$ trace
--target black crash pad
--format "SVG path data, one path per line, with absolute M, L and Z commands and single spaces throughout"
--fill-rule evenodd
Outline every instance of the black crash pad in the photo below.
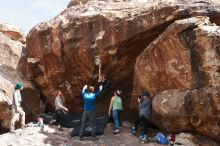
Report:
M 95 130 L 95 134 L 98 135 L 102 135 L 104 132 L 105 127 L 107 124 L 109 120 L 109 117 L 107 116 L 102 117 L 96 118 L 95 125 L 96 125 Z M 80 129 L 81 125 L 81 121 L 79 121 L 78 126 L 74 128 L 71 134 L 72 138 L 74 136 L 78 136 L 79 134 Z M 91 136 L 92 132 L 91 126 L 87 123 L 87 125 L 85 129 L 84 136 Z
M 69 113 L 65 113 L 64 118 L 64 120 L 62 124 L 63 127 L 72 128 L 74 128 L 71 134 L 71 136 L 78 136 L 79 134 L 80 129 L 81 125 L 81 121 L 82 115 Z M 109 116 L 104 116 L 96 118 L 95 125 L 96 125 L 95 130 L 96 135 L 99 135 L 103 134 L 104 130 L 104 129 L 106 125 L 109 121 Z M 44 124 L 51 124 L 52 121 L 55 120 L 55 114 L 53 113 L 45 113 L 39 116 L 39 117 L 43 118 Z M 85 131 L 85 136 L 90 136 L 91 134 L 91 128 L 89 124 L 88 122 Z

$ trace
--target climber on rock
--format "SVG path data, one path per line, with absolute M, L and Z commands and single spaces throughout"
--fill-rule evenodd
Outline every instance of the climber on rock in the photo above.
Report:
M 12 118 L 10 124 L 10 132 L 13 133 L 14 133 L 15 125 L 15 123 L 18 119 L 19 121 L 19 114 L 21 117 L 21 128 L 24 129 L 25 127 L 25 113 L 22 108 L 21 105 L 22 100 L 20 91 L 23 90 L 23 84 L 21 83 L 17 83 L 15 86 L 15 90 L 13 96 L 12 111 Z
M 93 86 L 87 87 L 89 86 L 85 85 L 82 90 L 82 96 L 84 100 L 84 111 L 82 117 L 82 121 L 79 136 L 81 141 L 82 139 L 83 141 L 83 136 L 85 129 L 87 121 L 89 120 L 90 125 L 92 128 L 92 137 L 94 141 L 98 139 L 97 138 L 95 132 L 95 101 L 96 97 L 100 96 L 101 93 L 103 88 L 102 85 L 99 87 L 99 91 L 95 92 L 94 93 L 94 88 Z
M 149 120 L 151 115 L 152 109 L 152 101 L 151 97 L 149 93 L 145 91 L 145 93 L 144 91 L 141 97 L 141 94 L 138 98 L 139 110 L 139 116 L 137 120 L 135 122 L 134 126 L 132 128 L 132 134 L 134 134 L 135 135 L 137 131 L 139 124 L 142 128 L 141 131 L 140 140 L 142 141 L 146 141 L 147 139 L 148 132 L 147 127 L 149 124 L 150 126 L 150 122 Z
M 112 83 L 111 80 L 106 79 L 106 77 L 101 71 L 102 66 L 100 62 L 99 67 L 99 71 L 98 84 L 99 82 L 101 86 L 102 84 L 103 89 L 102 93 L 103 93 L 109 88 L 110 88 Z
M 65 114 L 66 111 L 67 113 L 68 109 L 68 108 L 64 106 L 64 99 L 61 91 L 59 90 L 58 89 L 55 93 L 56 98 L 55 99 L 55 109 L 56 121 L 58 125 L 58 129 L 61 130 L 62 130 L 62 127 L 61 127 L 63 123 Z

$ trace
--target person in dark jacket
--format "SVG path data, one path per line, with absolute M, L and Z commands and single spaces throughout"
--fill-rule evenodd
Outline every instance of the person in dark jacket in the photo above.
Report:
M 137 120 L 135 122 L 134 126 L 132 128 L 132 134 L 136 134 L 139 124 L 142 128 L 141 131 L 140 140 L 142 141 L 146 140 L 148 132 L 147 129 L 147 125 L 151 124 L 150 123 L 149 119 L 150 119 L 151 114 L 152 110 L 152 100 L 149 93 L 148 92 L 144 92 L 141 97 L 140 95 L 138 99 L 139 109 L 139 116 Z
M 83 141 L 83 135 L 86 127 L 86 123 L 88 119 L 90 124 L 90 125 L 92 128 L 92 136 L 93 140 L 97 140 L 95 133 L 95 101 L 96 97 L 97 97 L 101 94 L 102 88 L 102 86 L 99 87 L 99 91 L 94 93 L 94 88 L 93 86 L 87 87 L 89 86 L 85 85 L 82 90 L 82 96 L 84 100 L 84 111 L 82 117 L 82 122 L 79 135 L 81 141 L 82 139 Z

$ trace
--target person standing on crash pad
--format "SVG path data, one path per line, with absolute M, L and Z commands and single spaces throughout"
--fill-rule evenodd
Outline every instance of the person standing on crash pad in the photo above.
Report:
M 89 86 L 85 85 L 82 90 L 82 96 L 84 100 L 84 111 L 82 116 L 82 120 L 79 136 L 81 141 L 82 139 L 83 141 L 83 135 L 86 127 L 86 123 L 88 119 L 90 124 L 90 125 L 92 128 L 92 137 L 94 141 L 98 139 L 97 138 L 95 132 L 95 101 L 96 97 L 97 97 L 101 94 L 102 88 L 102 86 L 99 87 L 99 91 L 94 93 L 94 88 L 93 86 L 87 87 Z
M 13 133 L 14 133 L 15 125 L 16 120 L 20 118 L 18 117 L 20 114 L 21 118 L 21 128 L 24 129 L 25 127 L 25 113 L 22 108 L 21 105 L 22 100 L 20 91 L 23 90 L 23 84 L 21 83 L 17 83 L 15 86 L 15 90 L 13 96 L 12 112 L 12 118 L 10 124 L 10 132 Z
M 56 96 L 55 101 L 55 109 L 56 107 L 55 113 L 56 117 L 56 121 L 58 125 L 58 129 L 61 130 L 62 130 L 62 127 L 61 127 L 64 120 L 65 111 L 66 113 L 68 110 L 68 108 L 64 106 L 63 100 L 63 96 L 61 91 L 59 90 L 58 89 L 55 93 Z

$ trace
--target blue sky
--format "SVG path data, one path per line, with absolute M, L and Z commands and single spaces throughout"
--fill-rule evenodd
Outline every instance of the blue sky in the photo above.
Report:
M 41 22 L 52 19 L 53 17 L 57 16 L 60 12 L 66 8 L 70 0 L 0 0 L 0 21 L 5 22 L 19 26 L 26 33 L 28 33 L 30 29 L 38 23 Z

